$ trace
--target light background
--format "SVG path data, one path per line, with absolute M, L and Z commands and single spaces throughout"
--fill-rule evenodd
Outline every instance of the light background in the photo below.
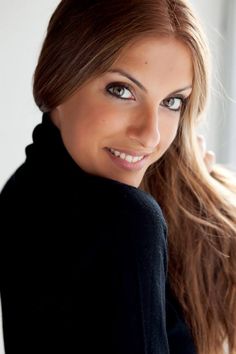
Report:
M 1 111 L 0 116 L 0 190 L 11 174 L 23 161 L 25 157 L 25 146 L 32 141 L 31 137 L 33 128 L 41 119 L 41 113 L 35 105 L 32 94 L 32 77 L 43 40 L 46 33 L 46 26 L 51 15 L 59 0 L 43 0 L 39 1 L 25 0 L 0 0 L 0 107 Z M 206 137 L 208 148 L 214 150 L 217 156 L 217 161 L 236 168 L 236 157 L 234 152 L 236 144 L 236 104 L 232 101 L 236 99 L 236 0 L 190 0 L 199 14 L 208 37 L 213 57 L 213 78 L 212 99 L 207 122 L 200 130 Z
M 32 94 L 32 78 L 34 70 L 46 30 L 48 20 L 59 1 L 53 0 L 10 0 L 0 0 L 0 129 L 0 190 L 9 177 L 24 160 L 25 156 L 25 148 L 32 140 L 32 131 L 35 125 L 41 121 L 42 114 L 35 105 Z M 214 150 L 217 157 L 217 161 L 236 169 L 236 103 L 232 100 L 236 100 L 236 0 L 190 0 L 201 18 L 207 35 L 212 52 L 213 64 L 213 79 L 212 98 L 208 116 L 208 123 L 198 130 L 205 135 L 208 148 Z M 0 334 L 0 354 L 4 353 L 1 332 Z

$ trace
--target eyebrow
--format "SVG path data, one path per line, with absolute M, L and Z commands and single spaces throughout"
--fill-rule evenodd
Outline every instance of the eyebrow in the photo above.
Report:
M 122 69 L 112 69 L 107 71 L 107 72 L 116 73 L 118 73 L 124 76 L 137 85 L 140 89 L 146 93 L 148 93 L 148 91 L 138 80 L 133 77 L 128 73 Z M 181 88 L 170 93 L 168 96 L 178 93 L 189 89 L 193 87 L 190 85 L 183 88 Z

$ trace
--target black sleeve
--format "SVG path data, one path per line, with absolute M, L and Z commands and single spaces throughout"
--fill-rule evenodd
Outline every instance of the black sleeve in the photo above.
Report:
M 113 245 L 113 261 L 114 267 L 113 282 L 114 310 L 113 319 L 114 323 L 113 328 L 113 352 L 118 354 L 139 353 L 159 353 L 161 354 L 168 353 L 168 348 L 166 332 L 165 297 L 165 290 L 167 259 L 166 251 L 166 229 L 163 218 L 158 205 L 145 194 L 135 193 L 126 205 L 126 217 L 124 211 L 120 212 L 118 234 Z
M 83 193 L 68 200 L 50 200 L 50 190 L 32 195 L 32 190 L 14 200 L 16 192 L 4 190 L 0 198 L 0 209 L 2 214 L 1 239 L 1 292 L 4 339 L 6 354 L 20 353 L 31 354 L 75 353 L 92 354 L 99 352 L 106 354 L 168 354 L 165 307 L 165 287 L 167 262 L 166 249 L 166 227 L 159 207 L 151 197 L 140 191 L 120 185 L 107 188 L 99 185 L 88 195 Z

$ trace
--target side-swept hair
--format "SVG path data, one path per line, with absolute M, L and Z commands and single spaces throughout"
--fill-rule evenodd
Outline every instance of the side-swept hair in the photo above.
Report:
M 88 80 L 107 71 L 131 42 L 139 38 L 149 36 L 173 36 L 183 42 L 191 50 L 194 74 L 193 89 L 190 99 L 182 114 L 176 138 L 164 156 L 147 170 L 140 187 L 153 195 L 161 206 L 167 220 L 169 232 L 169 276 L 170 284 L 181 305 L 195 342 L 198 354 L 222 354 L 224 341 L 228 342 L 230 354 L 236 353 L 236 184 L 235 179 L 224 169 L 216 166 L 211 174 L 208 173 L 201 157 L 196 137 L 196 125 L 203 114 L 207 103 L 209 88 L 209 70 L 208 49 L 201 27 L 192 10 L 185 0 L 96 0 L 62 0 L 51 17 L 34 76 L 33 91 L 35 101 L 42 112 L 49 112 L 68 98 Z

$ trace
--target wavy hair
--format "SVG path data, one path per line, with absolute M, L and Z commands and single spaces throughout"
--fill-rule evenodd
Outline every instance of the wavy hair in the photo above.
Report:
M 208 47 L 199 23 L 186 0 L 62 0 L 51 17 L 33 77 L 33 93 L 36 104 L 42 112 L 49 112 L 68 98 L 83 84 L 92 78 L 105 72 L 118 59 L 122 52 L 133 40 L 151 35 L 172 36 L 182 41 L 191 50 L 194 72 L 193 89 L 190 99 L 182 113 L 176 138 L 165 154 L 147 170 L 140 187 L 151 194 L 161 206 L 168 224 L 169 234 L 169 277 L 171 288 L 179 301 L 192 334 L 199 354 L 223 354 L 223 343 L 227 341 L 229 354 L 236 353 L 236 182 L 232 174 L 222 167 L 216 165 L 212 173 L 208 173 L 200 152 L 196 137 L 196 126 L 204 115 L 209 94 L 209 71 Z

